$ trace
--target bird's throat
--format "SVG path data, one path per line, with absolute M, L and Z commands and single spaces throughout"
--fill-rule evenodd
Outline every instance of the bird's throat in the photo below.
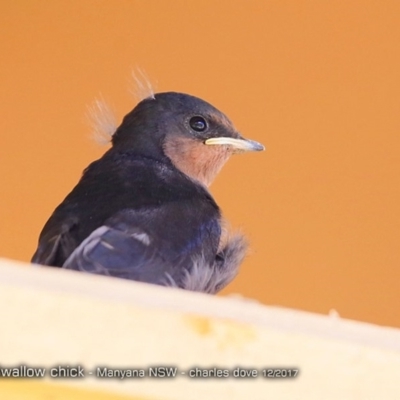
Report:
M 206 146 L 203 142 L 193 139 L 178 137 L 168 139 L 164 146 L 164 152 L 174 165 L 178 169 L 192 179 L 197 181 L 208 188 L 231 154 L 231 152 L 227 146 Z

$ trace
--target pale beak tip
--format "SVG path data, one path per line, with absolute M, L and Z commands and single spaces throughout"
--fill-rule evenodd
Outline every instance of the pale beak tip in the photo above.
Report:
M 265 150 L 265 146 L 260 143 L 255 141 L 251 141 L 253 151 L 263 151 Z

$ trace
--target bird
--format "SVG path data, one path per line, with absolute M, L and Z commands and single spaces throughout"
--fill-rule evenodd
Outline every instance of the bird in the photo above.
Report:
M 227 116 L 209 103 L 192 95 L 174 92 L 162 92 L 142 99 L 123 119 L 111 138 L 111 146 L 101 158 L 91 163 L 84 171 L 78 183 L 53 212 L 40 233 L 37 249 L 31 263 L 160 285 L 213 294 L 217 293 L 235 277 L 247 251 L 247 241 L 241 233 L 230 233 L 219 207 L 209 191 L 209 186 L 230 156 L 239 153 L 264 150 L 264 146 L 241 135 Z

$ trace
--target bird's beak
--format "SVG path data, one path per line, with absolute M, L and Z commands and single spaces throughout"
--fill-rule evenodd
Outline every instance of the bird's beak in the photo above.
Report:
M 242 138 L 222 137 L 218 137 L 214 138 L 206 139 L 205 144 L 208 145 L 226 145 L 231 146 L 234 150 L 236 152 L 259 151 L 265 150 L 265 147 L 261 144 L 255 141 L 250 140 Z

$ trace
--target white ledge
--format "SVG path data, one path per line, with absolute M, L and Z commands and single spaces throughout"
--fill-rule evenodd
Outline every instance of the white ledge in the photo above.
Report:
M 66 394 L 68 390 L 86 391 L 82 399 L 178 399 L 193 400 L 210 398 L 235 400 L 276 398 L 282 399 L 400 399 L 400 330 L 342 319 L 336 316 L 325 316 L 282 308 L 265 306 L 251 300 L 234 297 L 218 297 L 51 268 L 35 267 L 15 261 L 0 259 L 0 292 L 1 316 L 0 343 L 0 368 L 24 365 L 49 369 L 58 365 L 81 366 L 85 369 L 85 378 L 64 380 L 47 378 L 40 380 L 0 379 L 0 392 L 16 399 L 46 399 L 51 392 L 55 399 L 80 398 L 78 392 Z M 230 372 L 237 367 L 257 370 L 259 375 L 267 368 L 294 368 L 299 370 L 298 376 L 292 379 L 238 378 L 190 378 L 187 374 L 192 367 L 203 369 L 216 367 Z M 96 367 L 144 369 L 155 366 L 175 366 L 179 369 L 178 377 L 171 379 L 154 378 L 116 379 L 95 377 Z

